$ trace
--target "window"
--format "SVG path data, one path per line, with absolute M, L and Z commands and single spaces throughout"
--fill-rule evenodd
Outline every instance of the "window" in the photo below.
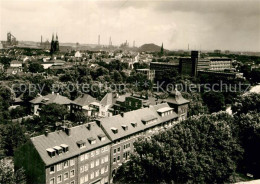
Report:
M 50 174 L 53 174 L 55 171 L 55 166 L 51 166 L 50 169 Z
M 71 170 L 70 173 L 70 177 L 74 177 L 75 175 L 75 170 Z
M 64 164 L 64 168 L 70 167 L 69 166 L 69 161 L 65 161 Z
M 85 175 L 85 182 L 89 181 L 88 180 L 88 175 L 89 174 Z
M 100 149 L 96 150 L 96 155 L 99 155 L 100 151 Z
M 86 181 L 83 180 L 85 179 L 84 176 L 80 178 L 80 184 L 82 184 Z
M 91 157 L 94 157 L 95 155 L 95 151 L 92 151 L 91 153 Z
M 71 181 L 71 183 L 69 184 L 75 184 L 75 181 Z
M 57 171 L 60 171 L 62 168 L 62 164 L 60 163 L 61 164 L 57 164 Z
M 97 159 L 96 162 L 96 166 L 99 166 L 99 159 Z
M 74 159 L 71 159 L 70 161 L 70 165 L 73 166 L 75 164 Z
M 102 157 L 101 159 L 101 163 L 102 165 L 105 161 L 105 157 Z
M 80 158 L 81 161 L 84 161 L 85 157 L 84 155 L 81 155 Z
M 88 170 L 89 165 L 87 163 L 85 166 L 85 171 L 89 171 Z
M 116 157 L 114 158 L 113 159 L 113 163 L 117 162 L 116 161 Z
M 120 160 L 120 156 L 118 156 L 117 159 L 118 163 Z
M 51 178 L 50 180 L 50 184 L 54 184 L 55 182 L 55 178 Z
M 108 146 L 105 146 L 105 151 L 108 151 Z
M 64 175 L 64 180 L 67 180 L 69 177 L 69 175 L 67 171 Z
M 115 148 L 114 150 L 114 154 L 116 154 L 117 150 Z
M 118 147 L 117 151 L 120 152 L 120 147 Z
M 105 162 L 108 162 L 108 156 L 109 155 L 105 156 Z
M 62 181 L 62 176 L 60 174 L 57 178 L 57 183 L 63 182 Z
M 80 173 L 83 173 L 84 171 L 84 166 L 81 166 L 80 169 Z
M 96 173 L 96 177 L 100 176 L 99 175 L 99 170 L 97 170 Z
M 107 176 L 104 180 L 105 184 L 106 183 L 108 182 L 108 178 Z
M 91 165 L 91 166 L 89 167 L 94 168 L 94 160 L 93 162 L 92 160 Z
M 91 179 L 95 178 L 94 177 L 94 172 L 92 172 L 90 178 Z
M 101 153 L 103 153 L 105 151 L 105 147 L 102 147 L 101 149 Z
M 101 167 L 101 174 L 104 174 L 105 170 L 104 166 L 102 169 Z
M 89 157 L 89 153 L 85 153 L 84 157 L 85 155 L 85 159 L 86 161 Z

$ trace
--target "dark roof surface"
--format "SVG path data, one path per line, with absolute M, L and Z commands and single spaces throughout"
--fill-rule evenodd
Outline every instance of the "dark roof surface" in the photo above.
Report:
M 41 103 L 45 104 L 49 104 L 54 103 L 63 105 L 64 104 L 68 104 L 72 103 L 72 101 L 66 97 L 58 94 L 56 93 L 52 94 L 49 94 L 45 96 L 41 96 L 37 97 L 34 99 L 30 101 L 30 103 L 37 104 Z
M 169 107 L 170 106 L 166 103 L 162 103 L 164 104 L 160 104 L 147 108 L 139 109 L 137 110 L 124 113 L 124 115 L 118 115 L 100 119 L 99 120 L 106 131 L 112 140 L 115 140 L 132 134 L 146 129 L 153 126 L 157 125 L 161 123 L 178 117 L 178 115 L 174 112 L 171 114 L 167 116 L 161 117 L 157 112 L 157 110 L 165 107 Z M 149 124 L 145 124 L 142 122 L 142 118 L 150 116 L 149 117 L 157 118 L 156 122 Z M 118 133 L 114 133 L 111 128 L 116 128 L 118 129 Z M 123 125 L 127 125 L 129 129 L 125 130 L 122 127 Z M 137 127 L 133 127 L 131 123 L 137 123 Z
M 43 135 L 31 138 L 31 140 L 43 161 L 46 165 L 50 165 L 69 158 L 80 154 L 105 145 L 109 143 L 110 142 L 108 138 L 107 138 L 103 141 L 102 142 L 99 138 L 98 140 L 98 135 L 103 134 L 104 136 L 104 133 L 100 127 L 98 127 L 96 123 L 92 122 L 91 124 L 91 128 L 89 130 L 86 125 L 86 124 L 74 127 L 71 128 L 71 133 L 69 137 L 63 130 L 62 130 L 50 133 L 47 136 Z M 46 150 L 46 149 L 51 148 L 62 145 L 62 144 L 66 144 L 69 148 L 68 152 L 57 155 L 51 158 Z M 89 138 L 93 139 L 93 138 L 97 139 L 95 144 L 90 144 L 88 140 Z M 78 143 L 82 143 L 85 142 L 86 146 L 87 147 L 79 148 L 77 144 Z
M 90 95 L 88 94 L 83 94 L 83 95 L 75 99 L 73 102 L 74 103 L 81 106 L 86 106 L 93 102 L 98 102 L 97 100 Z

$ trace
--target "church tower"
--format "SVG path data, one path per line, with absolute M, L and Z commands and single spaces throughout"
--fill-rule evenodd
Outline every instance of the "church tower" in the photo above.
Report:
M 56 47 L 55 50 L 55 52 L 59 51 L 59 45 L 58 36 L 56 32 L 56 34 L 55 47 Z
M 164 54 L 164 51 L 163 44 L 162 42 L 161 50 L 161 54 Z

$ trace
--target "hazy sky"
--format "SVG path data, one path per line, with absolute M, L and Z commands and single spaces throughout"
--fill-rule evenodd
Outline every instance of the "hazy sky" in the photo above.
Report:
M 44 40 L 50 39 L 53 32 L 58 33 L 60 42 L 97 43 L 98 35 L 101 34 L 101 44 L 107 44 L 111 35 L 113 44 L 118 45 L 128 39 L 131 47 L 134 39 L 137 46 L 147 43 L 154 43 L 159 45 L 163 42 L 165 48 L 172 49 L 187 49 L 189 43 L 191 49 L 210 49 L 256 51 L 260 51 L 260 1 L 256 0 L 251 1 L 231 0 L 227 1 L 221 0 L 193 0 L 188 1 L 184 0 L 174 1 L 117 0 L 112 1 L 108 0 L 33 0 L 0 0 L 0 40 L 6 40 L 6 34 L 9 30 L 16 36 L 18 40 L 35 41 L 40 41 L 41 34 Z

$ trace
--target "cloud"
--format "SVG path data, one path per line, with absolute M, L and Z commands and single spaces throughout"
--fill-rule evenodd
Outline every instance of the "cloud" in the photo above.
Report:
M 113 44 L 118 45 L 126 40 L 131 43 L 135 40 L 136 44 L 140 46 L 145 43 L 155 43 L 160 45 L 163 41 L 165 48 L 171 49 L 185 49 L 189 43 L 191 48 L 197 49 L 201 46 L 204 49 L 256 50 L 260 50 L 260 1 L 184 1 L 132 1 L 128 0 L 110 1 L 106 0 L 98 1 L 91 0 L 87 1 L 83 0 L 34 0 L 36 1 L 23 0 L 17 1 L 11 0 L 0 1 L 1 18 L 0 16 L 1 25 L 0 40 L 6 40 L 6 32 L 10 31 L 16 36 L 18 40 L 28 40 L 39 41 L 42 34 L 45 39 L 50 39 L 53 32 L 58 32 L 60 41 L 62 42 L 97 43 L 97 38 L 100 33 L 101 37 L 101 44 L 107 44 L 111 35 Z

